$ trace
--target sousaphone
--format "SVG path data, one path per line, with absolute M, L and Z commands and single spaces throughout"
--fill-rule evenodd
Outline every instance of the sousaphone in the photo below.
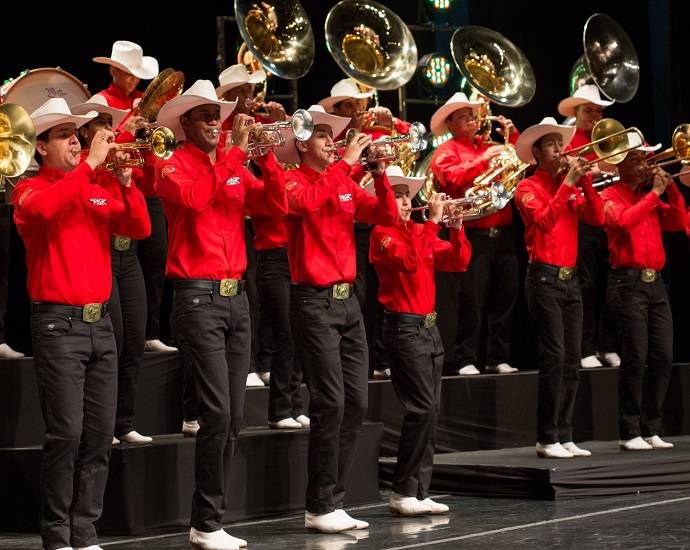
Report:
M 0 181 L 2 190 L 5 194 L 5 204 L 11 204 L 12 192 L 17 180 L 25 172 L 32 162 L 36 143 L 36 134 L 33 122 L 28 112 L 20 105 L 13 103 L 3 103 L 0 107 Z
M 167 68 L 158 74 L 151 82 L 144 92 L 140 101 L 133 111 L 133 116 L 141 116 L 149 122 L 155 121 L 161 108 L 165 103 L 181 94 L 184 84 L 184 74 L 171 68 Z

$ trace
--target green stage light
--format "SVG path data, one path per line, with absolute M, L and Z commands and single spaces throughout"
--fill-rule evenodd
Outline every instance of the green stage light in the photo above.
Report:
M 433 87 L 442 87 L 446 85 L 452 73 L 452 65 L 445 57 L 437 53 L 432 53 L 424 56 L 420 59 L 419 64 L 423 76 Z
M 447 11 L 451 5 L 453 0 L 428 0 L 428 4 L 430 4 L 433 9 L 439 12 Z

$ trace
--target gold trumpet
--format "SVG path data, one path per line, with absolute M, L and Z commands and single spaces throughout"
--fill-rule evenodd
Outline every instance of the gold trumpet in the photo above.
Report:
M 397 144 L 402 143 L 409 143 L 412 151 L 417 152 L 423 151 L 428 146 L 428 133 L 424 125 L 420 122 L 414 122 L 411 126 L 408 135 L 393 137 L 386 137 L 373 142 L 363 151 L 360 157 L 360 164 L 367 165 L 370 163 L 389 162 L 397 160 L 400 156 L 400 152 Z M 347 147 L 350 142 L 358 132 L 355 128 L 350 128 L 346 134 L 345 139 L 336 142 L 331 146 L 325 149 L 329 152 L 335 153 L 337 158 L 341 158 L 343 149 Z M 368 161 L 369 149 L 374 147 L 376 155 L 372 161 Z
M 477 195 L 461 198 L 444 200 L 443 205 L 444 211 L 441 219 L 441 223 L 447 226 L 451 225 L 457 220 L 467 221 L 482 218 L 485 214 L 486 197 L 483 195 Z M 491 202 L 496 209 L 500 209 L 504 207 L 509 200 L 504 186 L 494 184 L 490 190 L 491 196 Z M 409 208 L 409 212 L 425 211 L 429 209 L 429 204 L 423 205 L 425 206 Z M 425 222 L 427 217 L 423 214 Z

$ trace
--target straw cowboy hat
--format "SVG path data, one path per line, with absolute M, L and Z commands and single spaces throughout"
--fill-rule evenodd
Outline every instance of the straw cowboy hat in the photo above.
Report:
M 73 114 L 64 98 L 52 98 L 47 101 L 30 115 L 32 119 L 37 136 L 55 126 L 66 123 L 75 123 L 78 129 L 91 119 L 95 118 L 98 114 L 98 110 L 92 110 L 82 115 L 77 115 Z
M 220 86 L 216 88 L 216 94 L 220 99 L 226 91 L 247 83 L 253 84 L 257 84 L 266 80 L 266 72 L 262 69 L 258 69 L 250 74 L 244 65 L 238 64 L 227 68 L 218 76 Z
M 330 126 L 333 136 L 338 136 L 347 126 L 351 119 L 347 117 L 342 117 L 327 113 L 321 105 L 313 105 L 307 109 L 313 119 L 314 128 L 318 125 L 326 125 Z M 300 160 L 295 143 L 297 140 L 291 129 L 290 128 L 280 130 L 285 141 L 285 146 L 274 149 L 274 153 L 281 162 L 289 164 L 299 164 Z
M 539 124 L 531 126 L 521 133 L 516 143 L 516 154 L 522 161 L 533 165 L 537 163 L 532 151 L 533 144 L 540 138 L 551 133 L 559 133 L 562 137 L 564 147 L 568 145 L 572 139 L 576 131 L 575 126 L 565 125 L 559 125 L 553 117 L 545 117 Z
M 439 136 L 446 134 L 448 131 L 446 124 L 446 119 L 455 111 L 462 108 L 470 107 L 475 115 L 478 109 L 484 102 L 480 100 L 471 102 L 463 92 L 457 92 L 442 106 L 435 112 L 431 119 L 430 130 L 434 135 Z
M 93 62 L 112 65 L 133 75 L 141 79 L 149 80 L 154 78 L 159 72 L 159 67 L 158 62 L 154 57 L 148 56 L 143 56 L 143 50 L 138 44 L 128 41 L 117 41 L 113 44 L 111 57 L 99 57 L 93 58 Z
M 340 81 L 331 88 L 331 95 L 317 103 L 321 106 L 329 113 L 333 112 L 333 106 L 341 101 L 351 98 L 358 99 L 362 99 L 371 97 L 375 91 L 366 92 L 362 92 L 358 86 L 356 81 L 350 78 L 347 78 Z
M 410 197 L 414 197 L 420 190 L 426 178 L 424 176 L 418 177 L 406 176 L 400 167 L 396 165 L 386 167 L 385 172 L 392 188 L 397 185 L 407 185 L 410 193 Z M 372 180 L 364 187 L 370 194 L 375 195 L 374 181 Z
M 573 95 L 561 101 L 558 106 L 558 113 L 566 117 L 575 117 L 577 114 L 575 108 L 580 105 L 591 103 L 603 107 L 608 107 L 615 102 L 601 99 L 599 89 L 594 85 L 584 85 L 575 91 Z
M 82 115 L 95 110 L 100 114 L 105 113 L 112 115 L 112 127 L 116 129 L 129 113 L 129 110 L 124 110 L 115 108 L 108 105 L 105 97 L 99 94 L 95 94 L 85 102 L 72 106 L 71 111 L 73 115 Z
M 176 139 L 181 140 L 185 139 L 184 131 L 179 120 L 180 116 L 195 107 L 208 104 L 218 105 L 220 108 L 220 113 L 221 121 L 223 121 L 231 114 L 235 107 L 237 102 L 232 102 L 219 100 L 216 94 L 215 88 L 212 82 L 208 80 L 197 80 L 190 88 L 180 95 L 172 99 L 163 105 L 158 113 L 157 122 L 158 125 L 167 127 L 173 132 Z

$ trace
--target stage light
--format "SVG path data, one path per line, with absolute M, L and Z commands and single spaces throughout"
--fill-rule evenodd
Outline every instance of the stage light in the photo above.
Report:
M 451 3 L 452 5 L 453 0 L 424 0 L 425 4 L 430 8 L 438 12 L 444 12 L 450 9 Z
M 418 65 L 422 75 L 433 87 L 442 87 L 446 85 L 452 73 L 452 66 L 448 59 L 438 53 L 431 53 L 422 57 L 419 61 Z

